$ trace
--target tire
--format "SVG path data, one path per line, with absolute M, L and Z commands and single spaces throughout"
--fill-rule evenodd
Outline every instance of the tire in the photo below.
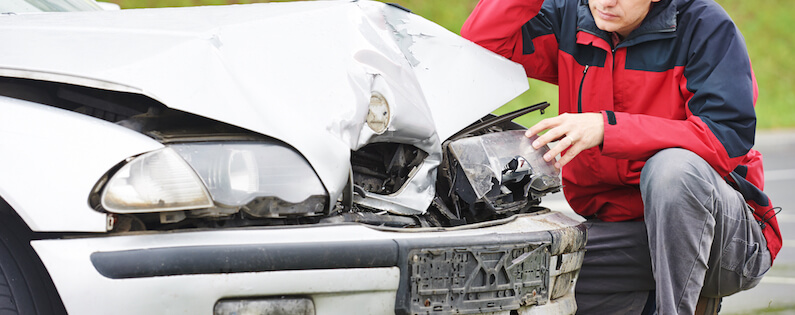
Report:
M 44 266 L 31 246 L 30 241 L 37 238 L 35 234 L 29 230 L 25 224 L 7 204 L 0 198 L 0 315 L 13 314 L 66 314 L 65 309 L 49 276 Z

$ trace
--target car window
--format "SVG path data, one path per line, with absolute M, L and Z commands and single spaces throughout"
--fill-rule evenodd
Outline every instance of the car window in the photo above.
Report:
M 92 11 L 101 10 L 101 9 L 94 0 L 4 0 L 0 2 L 0 12 L 5 13 L 43 12 L 56 12 L 79 11 Z

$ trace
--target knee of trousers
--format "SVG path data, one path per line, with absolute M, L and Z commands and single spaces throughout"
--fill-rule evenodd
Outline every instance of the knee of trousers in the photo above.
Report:
M 709 164 L 703 159 L 691 151 L 678 148 L 671 148 L 660 151 L 649 159 L 641 171 L 640 186 L 646 212 L 654 209 L 648 205 L 661 205 L 685 199 L 697 200 L 708 196 L 713 188 L 713 177 L 718 176 Z M 665 211 L 687 210 L 673 207 Z

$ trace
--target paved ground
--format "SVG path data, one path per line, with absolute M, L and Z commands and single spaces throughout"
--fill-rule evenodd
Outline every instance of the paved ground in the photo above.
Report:
M 721 314 L 726 315 L 776 314 L 783 315 L 795 315 L 795 130 L 772 132 L 762 132 L 757 135 L 756 148 L 764 155 L 766 184 L 765 191 L 770 197 L 775 205 L 784 208 L 778 216 L 779 223 L 784 239 L 784 246 L 778 256 L 773 267 L 756 288 L 723 299 Z M 553 209 L 566 209 L 570 215 L 577 217 L 570 209 L 563 198 L 562 193 L 544 197 L 543 205 Z

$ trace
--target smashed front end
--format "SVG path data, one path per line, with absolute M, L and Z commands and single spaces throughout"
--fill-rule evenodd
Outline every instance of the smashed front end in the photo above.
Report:
M 11 155 L 2 157 L 0 183 L 0 191 L 15 193 L 4 198 L 34 232 L 57 234 L 30 242 L 45 265 L 69 313 L 96 313 L 112 309 L 117 313 L 227 313 L 264 310 L 277 304 L 324 313 L 472 314 L 515 311 L 519 313 L 574 313 L 573 288 L 582 260 L 586 231 L 577 221 L 540 206 L 542 196 L 560 190 L 559 174 L 523 134 L 523 127 L 509 121 L 545 104 L 498 117 L 487 114 L 528 88 L 522 68 L 403 9 L 372 1 L 316 2 L 82 13 L 79 19 L 35 15 L 0 19 L 0 27 L 12 28 L 24 39 L 47 35 L 55 43 L 20 41 L 0 64 L 0 100 L 9 112 L 36 120 L 5 119 L 3 134 L 40 134 L 45 124 L 59 136 L 56 144 L 44 137 L 0 137 L 2 147 L 29 145 L 35 154 L 31 161 Z M 45 62 L 28 52 L 47 52 L 49 45 L 65 48 Z M 70 62 L 98 49 L 111 50 L 95 59 Z M 49 179 L 32 183 L 17 173 Z M 41 161 L 56 149 L 61 158 Z M 36 191 L 49 191 L 49 198 L 41 198 Z

